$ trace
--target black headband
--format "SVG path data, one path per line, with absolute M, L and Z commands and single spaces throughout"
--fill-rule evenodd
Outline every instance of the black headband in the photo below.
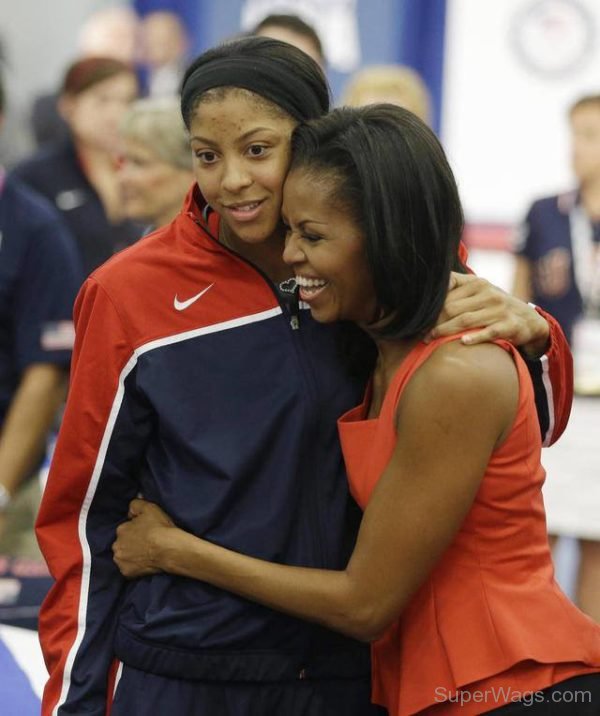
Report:
M 190 111 L 196 98 L 207 90 L 217 87 L 228 86 L 243 88 L 251 91 L 268 99 L 299 121 L 318 117 L 327 112 L 328 107 L 323 105 L 313 87 L 297 74 L 289 71 L 286 66 L 271 58 L 255 57 L 229 57 L 214 59 L 198 67 L 186 80 L 182 88 L 181 109 L 184 120 L 188 120 Z

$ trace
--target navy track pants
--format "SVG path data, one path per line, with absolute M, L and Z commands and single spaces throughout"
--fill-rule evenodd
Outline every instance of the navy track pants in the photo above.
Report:
M 302 680 L 279 682 L 215 682 L 180 680 L 140 671 L 124 665 L 115 693 L 110 716 L 212 716 L 385 716 L 386 711 L 370 703 L 370 679 L 324 680 Z

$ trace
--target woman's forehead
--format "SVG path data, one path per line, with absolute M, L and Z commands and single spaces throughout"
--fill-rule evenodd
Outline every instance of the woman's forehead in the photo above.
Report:
M 291 117 L 267 100 L 254 93 L 236 88 L 230 88 L 226 93 L 220 93 L 199 102 L 194 111 L 190 125 L 191 136 L 204 133 L 208 131 L 223 134 L 243 134 L 255 128 L 261 128 L 278 133 L 290 134 L 297 122 Z
M 220 105 L 226 111 L 230 110 L 232 106 L 244 111 L 251 111 L 256 114 L 268 115 L 278 119 L 292 119 L 288 113 L 273 101 L 251 90 L 244 88 L 232 86 L 225 86 L 210 89 L 203 93 L 196 102 L 195 115 L 204 106 L 210 106 L 214 107 Z

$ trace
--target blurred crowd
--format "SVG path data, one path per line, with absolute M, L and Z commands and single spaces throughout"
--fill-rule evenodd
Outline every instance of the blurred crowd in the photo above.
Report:
M 32 528 L 43 485 L 44 476 L 67 387 L 69 359 L 73 343 L 72 307 L 82 280 L 113 255 L 174 218 L 193 182 L 193 160 L 179 107 L 178 94 L 182 75 L 190 59 L 190 37 L 179 16 L 169 11 L 152 12 L 140 18 L 130 8 L 118 7 L 97 12 L 81 28 L 77 43 L 78 55 L 66 68 L 55 89 L 33 100 L 29 120 L 36 147 L 32 154 L 4 162 L 0 199 L 0 553 L 19 559 L 40 559 Z M 520 234 L 515 293 L 553 312 L 571 338 L 580 332 L 579 360 L 598 348 L 593 328 L 583 328 L 582 317 L 596 322 L 600 303 L 600 98 L 589 98 L 573 107 L 570 117 L 574 140 L 574 164 L 579 184 L 568 193 L 533 206 Z M 340 103 L 354 106 L 386 101 L 404 106 L 429 123 L 433 101 L 424 81 L 413 68 L 396 65 L 365 67 L 350 79 Z M 554 519 L 550 510 L 550 523 L 556 534 L 568 533 L 582 540 L 580 604 L 600 620 L 600 529 L 586 528 L 580 533 Z M 297 45 L 327 70 L 327 58 L 316 30 L 294 15 L 270 15 L 251 31 Z M 600 393 L 598 370 L 594 368 L 579 387 L 588 419 L 598 419 L 598 400 L 585 402 L 585 397 Z M 571 489 L 585 499 L 587 486 Z

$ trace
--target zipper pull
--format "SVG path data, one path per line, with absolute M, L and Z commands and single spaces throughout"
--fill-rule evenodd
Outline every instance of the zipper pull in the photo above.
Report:
M 297 330 L 300 328 L 299 319 L 297 315 L 292 315 L 290 319 L 290 323 L 291 327 L 293 330 Z

